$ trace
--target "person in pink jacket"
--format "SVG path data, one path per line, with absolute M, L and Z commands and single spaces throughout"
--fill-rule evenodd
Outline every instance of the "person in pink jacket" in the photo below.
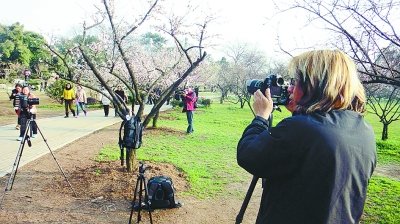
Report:
M 79 110 L 81 109 L 84 113 L 85 117 L 87 115 L 87 111 L 85 110 L 85 106 L 87 103 L 87 97 L 85 91 L 82 87 L 83 86 L 78 85 L 77 87 L 76 98 L 76 106 L 77 116 L 79 116 Z
M 183 95 L 184 101 L 184 111 L 186 111 L 187 118 L 188 124 L 187 132 L 188 134 L 193 133 L 194 129 L 193 128 L 193 113 L 195 109 L 195 102 L 197 101 L 197 97 L 195 93 L 192 88 L 188 88 L 188 89 L 184 91 Z

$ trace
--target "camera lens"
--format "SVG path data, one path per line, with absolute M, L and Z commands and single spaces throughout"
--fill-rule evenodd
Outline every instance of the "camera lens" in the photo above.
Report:
M 277 80 L 277 85 L 280 86 L 284 85 L 284 79 L 282 77 L 278 77 Z
M 263 83 L 261 80 L 254 79 L 252 80 L 248 80 L 246 81 L 246 85 L 248 93 L 253 94 L 259 89 L 260 89 Z

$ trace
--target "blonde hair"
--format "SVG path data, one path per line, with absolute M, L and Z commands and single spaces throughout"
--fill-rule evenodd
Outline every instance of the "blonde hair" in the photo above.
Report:
M 293 75 L 304 94 L 297 104 L 296 111 L 301 113 L 324 112 L 328 112 L 332 110 L 342 110 L 347 109 L 362 113 L 365 111 L 366 98 L 364 89 L 357 75 L 355 63 L 344 52 L 337 50 L 316 50 L 303 53 L 293 58 L 289 64 L 289 74 Z

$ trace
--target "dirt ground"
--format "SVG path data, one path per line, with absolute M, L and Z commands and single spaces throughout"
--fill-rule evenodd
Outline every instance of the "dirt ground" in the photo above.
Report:
M 93 160 L 103 145 L 115 142 L 115 137 L 119 124 L 104 129 L 81 139 L 55 152 L 55 157 L 65 172 L 77 195 L 75 198 L 73 192 L 65 180 L 54 159 L 51 155 L 46 155 L 30 163 L 19 169 L 12 190 L 6 192 L 0 211 L 0 223 L 128 223 L 130 214 L 130 206 L 133 199 L 133 192 L 138 173 L 127 174 L 118 162 L 100 163 Z M 146 172 L 146 176 L 167 175 L 172 177 L 176 190 L 177 199 L 184 205 L 179 208 L 152 211 L 153 223 L 233 223 L 242 203 L 242 199 L 237 197 L 221 197 L 210 199 L 198 199 L 194 197 L 179 195 L 189 187 L 183 174 L 170 164 L 157 164 L 145 162 L 149 168 Z M 257 186 L 245 215 L 243 223 L 254 223 L 258 208 L 261 187 Z M 149 214 L 143 209 L 141 213 L 143 223 L 149 223 Z M 243 198 L 248 187 L 247 183 L 242 186 L 230 186 L 236 188 L 243 189 Z M 1 186 L 6 186 L 7 176 L 0 179 Z M 136 222 L 138 213 L 134 212 L 132 223 Z M 0 195 L 0 200 L 3 195 L 4 191 Z

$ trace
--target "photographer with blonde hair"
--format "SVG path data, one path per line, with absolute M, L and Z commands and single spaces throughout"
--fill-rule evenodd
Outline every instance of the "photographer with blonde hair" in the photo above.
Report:
M 273 104 L 269 89 L 264 94 L 259 89 L 254 95 L 254 110 L 257 116 L 245 130 L 238 144 L 237 153 L 238 164 L 256 177 L 265 178 L 265 182 L 259 211 L 256 223 L 332 223 L 358 223 L 362 215 L 366 197 L 368 183 L 376 165 L 376 151 L 375 136 L 371 126 L 366 123 L 363 117 L 365 109 L 366 99 L 363 87 L 357 75 L 355 64 L 347 55 L 338 50 L 317 50 L 306 52 L 293 58 L 289 65 L 289 72 L 294 77 L 295 83 L 290 93 L 290 101 L 286 108 L 292 112 L 292 116 L 282 120 L 274 127 L 268 127 L 268 119 L 273 110 Z

